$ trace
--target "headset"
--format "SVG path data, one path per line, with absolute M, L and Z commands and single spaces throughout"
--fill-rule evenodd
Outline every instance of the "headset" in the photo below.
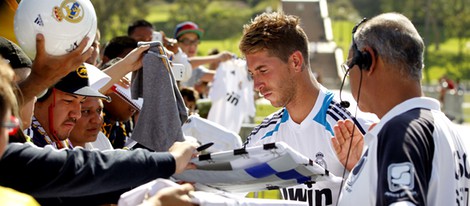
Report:
M 344 75 L 343 78 L 340 88 L 339 96 L 340 98 L 340 105 L 345 108 L 349 108 L 350 104 L 349 101 L 344 100 L 343 102 L 341 95 L 342 91 L 345 81 L 347 75 L 348 75 L 349 71 L 354 65 L 358 65 L 360 69 L 365 70 L 369 70 L 372 62 L 372 58 L 370 53 L 367 51 L 360 51 L 358 48 L 354 38 L 354 35 L 360 25 L 364 23 L 368 20 L 367 18 L 363 18 L 360 22 L 355 25 L 352 30 L 352 45 L 351 47 L 353 51 L 353 56 L 351 60 L 347 65 L 349 68 Z
M 341 97 L 342 88 L 343 88 L 346 76 L 348 76 L 349 71 L 354 65 L 358 65 L 361 70 L 369 70 L 372 62 L 371 54 L 367 51 L 360 51 L 358 48 L 354 38 L 354 35 L 357 30 L 359 26 L 368 20 L 367 18 L 363 18 L 362 20 L 353 27 L 352 34 L 352 43 L 351 47 L 353 51 L 353 56 L 350 62 L 347 63 L 348 68 L 345 73 L 343 79 L 340 89 L 340 94 L 339 92 L 340 100 L 340 105 L 345 108 L 348 108 L 351 104 L 347 101 L 343 101 Z M 355 113 L 353 118 L 356 118 L 359 105 L 359 101 L 360 93 L 362 85 L 362 71 L 360 74 L 359 87 L 357 95 L 357 104 Z M 346 171 L 346 166 L 343 170 L 341 184 L 339 189 L 339 193 L 337 199 L 337 205 L 339 201 L 344 183 L 344 178 Z M 353 138 L 351 138 L 347 154 L 345 165 L 349 164 L 348 163 L 351 149 L 351 145 Z M 351 137 L 354 137 L 355 129 L 357 127 L 354 127 L 351 134 Z
M 363 18 L 358 24 L 356 24 L 352 31 L 352 44 L 353 54 L 353 58 L 350 64 L 352 66 L 357 65 L 361 68 L 359 69 L 368 70 L 369 70 L 370 66 L 371 66 L 372 60 L 371 54 L 367 51 L 360 51 L 358 48 L 354 38 L 354 35 L 360 25 L 364 23 L 368 20 L 367 18 Z

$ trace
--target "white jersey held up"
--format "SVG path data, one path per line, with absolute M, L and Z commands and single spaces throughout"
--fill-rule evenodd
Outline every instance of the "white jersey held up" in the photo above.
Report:
M 430 98 L 420 97 L 408 100 L 396 106 L 385 115 L 381 120 L 366 136 L 370 136 L 372 140 L 358 163 L 352 171 L 347 180 L 341 196 L 340 205 L 361 205 L 365 206 L 380 205 L 422 205 L 435 206 L 454 205 L 463 206 L 469 205 L 470 179 L 470 171 L 469 154 L 453 123 L 440 111 L 439 101 Z
M 333 128 L 338 120 L 351 119 L 357 124 L 361 133 L 364 135 L 371 123 L 379 121 L 375 115 L 366 115 L 362 113 L 357 118 L 353 118 L 350 112 L 344 108 L 342 108 L 332 92 L 326 90 L 326 88 L 322 87 L 314 106 L 306 118 L 299 124 L 295 123 L 290 117 L 288 111 L 284 108 L 267 117 L 261 124 L 255 127 L 245 143 L 246 145 L 250 146 L 282 141 L 286 143 L 295 150 L 309 158 L 329 171 L 336 176 L 341 177 L 344 169 L 343 165 L 340 162 L 332 145 L 331 140 L 334 135 Z M 302 185 L 281 189 L 281 193 L 284 199 L 308 202 L 310 206 L 336 205 L 340 189 L 341 178 L 337 178 L 337 180 L 330 182 L 320 182 L 310 185 Z
M 248 116 L 254 116 L 255 112 L 254 93 L 253 94 L 254 82 L 248 74 L 246 66 L 246 61 L 239 59 L 234 59 L 220 63 L 219 67 L 216 72 L 212 86 L 209 93 L 209 98 L 212 103 L 207 119 L 211 121 L 215 122 L 236 133 L 239 133 L 244 118 Z

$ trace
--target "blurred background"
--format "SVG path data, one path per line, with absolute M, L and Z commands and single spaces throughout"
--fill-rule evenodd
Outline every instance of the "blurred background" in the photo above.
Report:
M 230 51 L 239 55 L 238 44 L 242 31 L 242 27 L 258 14 L 265 11 L 283 10 L 287 13 L 291 13 L 302 17 L 302 23 L 305 30 L 312 29 L 315 36 L 308 34 L 316 49 L 317 58 L 313 57 L 312 62 L 312 68 L 328 88 L 337 89 L 340 82 L 339 78 L 330 79 L 332 75 L 328 75 L 329 69 L 320 70 L 326 65 L 344 62 L 351 39 L 351 28 L 363 17 L 372 17 L 380 13 L 393 11 L 402 13 L 411 19 L 424 39 L 426 46 L 425 67 L 423 81 L 427 95 L 438 98 L 440 90 L 447 85 L 454 86 L 446 92 L 444 109 L 448 115 L 457 122 L 470 122 L 470 97 L 465 91 L 470 85 L 470 0 L 337 0 L 291 1 L 269 0 L 146 0 L 92 0 L 99 20 L 98 26 L 101 31 L 103 44 L 115 36 L 126 34 L 126 30 L 129 23 L 142 18 L 152 23 L 157 30 L 165 32 L 166 36 L 173 37 L 174 26 L 183 21 L 189 20 L 195 22 L 206 31 L 199 48 L 199 55 L 205 55 L 213 48 Z M 328 57 L 321 58 L 321 49 L 336 53 L 334 59 L 338 62 L 329 61 L 325 62 Z M 263 116 L 265 112 L 270 113 L 271 109 L 258 108 L 259 116 Z M 335 50 L 341 48 L 341 53 Z
M 227 50 L 239 55 L 238 44 L 244 25 L 261 12 L 283 10 L 284 12 L 300 16 L 302 24 L 310 40 L 312 70 L 317 74 L 319 80 L 327 87 L 334 90 L 339 88 L 342 74 L 338 66 L 345 60 L 351 39 L 351 30 L 356 23 L 364 17 L 370 18 L 380 13 L 393 11 L 402 13 L 411 19 L 424 39 L 426 46 L 423 80 L 426 95 L 442 100 L 444 112 L 457 123 L 470 123 L 470 96 L 466 91 L 470 86 L 470 0 L 309 0 L 159 0 L 91 0 L 95 8 L 98 19 L 98 26 L 101 33 L 101 45 L 105 45 L 112 37 L 126 35 L 128 25 L 135 20 L 144 19 L 152 23 L 157 31 L 163 31 L 167 36 L 172 38 L 175 26 L 179 23 L 185 21 L 194 21 L 206 32 L 198 49 L 198 55 L 207 55 L 211 49 Z M 9 20 L 12 16 L 6 8 L 16 0 L 0 0 L 0 18 Z M 271 108 L 260 101 L 257 111 L 257 122 L 275 109 Z M 5 22 L 0 22 L 0 34 L 4 32 Z

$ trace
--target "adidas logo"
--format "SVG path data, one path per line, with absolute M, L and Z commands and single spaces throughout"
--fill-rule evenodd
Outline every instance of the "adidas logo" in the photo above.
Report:
M 40 15 L 38 15 L 38 16 L 34 21 L 34 23 L 42 27 L 43 26 L 44 26 L 43 20 L 42 19 Z

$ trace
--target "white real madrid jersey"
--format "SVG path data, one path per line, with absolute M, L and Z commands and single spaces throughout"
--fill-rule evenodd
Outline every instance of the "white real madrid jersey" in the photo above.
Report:
M 234 59 L 228 61 L 222 62 L 216 72 L 212 86 L 209 92 L 209 98 L 212 103 L 207 119 L 211 121 L 215 122 L 236 133 L 239 133 L 244 118 L 248 116 L 255 116 L 255 109 L 253 87 L 254 87 L 253 80 L 249 77 L 246 66 L 246 61 L 239 59 Z
M 289 116 L 289 112 L 284 108 L 267 117 L 261 124 L 255 127 L 245 143 L 249 146 L 281 141 L 285 142 L 292 148 L 325 168 L 336 176 L 341 177 L 344 169 L 337 157 L 330 139 L 334 136 L 333 127 L 338 120 L 351 119 L 358 125 L 360 132 L 364 134 L 370 124 L 379 120 L 374 116 L 366 116 L 370 119 L 357 118 L 353 118 L 350 112 L 341 106 L 335 98 L 333 93 L 322 87 L 314 106 L 306 118 L 299 124 L 295 123 Z M 308 202 L 310 206 L 331 205 L 336 205 L 340 188 L 341 178 L 333 182 L 321 182 L 310 185 L 300 185 L 282 189 L 281 193 L 284 199 L 303 201 Z
M 347 180 L 341 196 L 340 205 L 427 205 L 432 206 L 455 205 L 469 205 L 470 169 L 468 154 L 463 143 L 454 126 L 439 109 L 439 103 L 433 99 L 422 97 L 408 100 L 396 106 L 386 114 L 376 126 L 367 135 L 373 138 L 358 164 L 354 168 Z

